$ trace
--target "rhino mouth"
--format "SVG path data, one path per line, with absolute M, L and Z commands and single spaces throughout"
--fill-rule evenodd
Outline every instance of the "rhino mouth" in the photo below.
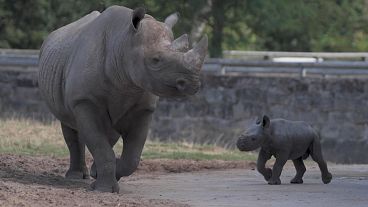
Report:
M 251 151 L 255 150 L 259 147 L 258 142 L 257 142 L 253 139 L 246 138 L 242 137 L 240 137 L 237 141 L 236 145 L 239 150 L 242 151 Z
M 162 96 L 175 97 L 185 97 L 190 96 L 195 94 L 199 91 L 200 87 L 200 83 L 198 83 L 193 86 L 188 87 L 190 86 L 183 87 L 181 84 L 177 85 L 179 84 L 174 85 L 170 84 L 164 84 L 166 88 L 168 88 L 169 93 L 162 93 Z
M 147 82 L 148 89 L 154 94 L 161 97 L 185 97 L 190 96 L 196 94 L 199 90 L 201 85 L 199 75 L 195 74 L 191 74 L 186 71 L 182 71 L 171 73 L 173 72 L 167 72 L 158 74 L 152 72 L 150 77 L 154 80 Z

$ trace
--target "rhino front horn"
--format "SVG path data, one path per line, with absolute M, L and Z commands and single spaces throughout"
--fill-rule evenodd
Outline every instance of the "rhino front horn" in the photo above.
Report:
M 199 71 L 200 70 L 202 66 L 204 61 L 207 54 L 208 44 L 208 38 L 206 34 L 205 36 L 203 36 L 201 40 L 195 45 L 193 49 L 192 49 L 186 53 L 185 52 L 184 59 L 185 65 L 187 65 L 188 69 L 197 70 Z

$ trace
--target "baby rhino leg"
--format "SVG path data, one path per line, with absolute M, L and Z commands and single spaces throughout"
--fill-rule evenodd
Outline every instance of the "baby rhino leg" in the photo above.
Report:
M 261 149 L 259 153 L 259 154 L 257 162 L 257 168 L 258 172 L 262 174 L 267 182 L 271 177 L 272 175 L 272 170 L 270 168 L 266 168 L 265 165 L 267 161 L 271 158 L 271 156 L 270 154 L 265 152 Z
M 295 184 L 301 184 L 303 183 L 303 179 L 302 178 L 306 170 L 305 165 L 304 165 L 302 157 L 301 157 L 299 158 L 298 158 L 294 160 L 293 161 L 294 166 L 295 166 L 296 171 L 296 175 L 290 182 L 290 183 Z
M 316 138 L 313 143 L 312 145 L 311 154 L 312 159 L 316 162 L 317 162 L 321 172 L 322 176 L 322 180 L 324 184 L 329 184 L 332 179 L 332 175 L 328 170 L 327 165 L 323 158 L 320 142 L 318 138 Z

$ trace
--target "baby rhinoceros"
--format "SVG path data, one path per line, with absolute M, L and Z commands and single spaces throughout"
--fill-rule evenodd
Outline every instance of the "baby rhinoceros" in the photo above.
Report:
M 310 155 L 315 162 L 317 162 L 322 174 L 322 181 L 326 184 L 330 183 L 332 176 L 328 170 L 327 165 L 322 156 L 321 147 L 318 135 L 312 127 L 306 123 L 301 121 L 292 121 L 281 119 L 274 119 L 270 120 L 268 116 L 263 116 L 262 120 L 259 120 L 244 131 L 237 141 L 237 146 L 240 151 L 251 151 L 261 147 L 257 162 L 257 169 L 264 177 L 268 184 L 273 185 L 281 184 L 280 177 L 283 167 L 287 160 L 292 160 L 296 170 L 296 176 L 291 181 L 291 183 L 298 184 L 304 183 L 302 178 L 306 170 L 303 160 L 307 158 Z M 271 158 L 273 156 L 277 159 L 272 170 L 265 167 L 266 162 Z

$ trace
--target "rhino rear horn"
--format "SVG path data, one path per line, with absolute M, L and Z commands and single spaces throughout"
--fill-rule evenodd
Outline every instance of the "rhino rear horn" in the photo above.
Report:
M 208 44 L 208 39 L 207 35 L 206 35 L 202 37 L 202 38 L 193 48 L 186 53 L 185 52 L 184 57 L 185 65 L 186 65 L 190 68 L 188 69 L 200 70 L 204 62 L 205 58 L 207 54 Z
M 179 18 L 179 13 L 177 12 L 174 13 L 168 16 L 165 20 L 166 21 L 164 21 L 168 28 L 169 27 L 171 30 L 173 27 L 177 22 Z
M 171 45 L 171 49 L 175 51 L 182 52 L 187 52 L 189 48 L 189 43 L 188 36 L 187 34 L 183 34 L 183 35 L 173 41 Z
M 133 26 L 136 32 L 137 29 L 138 30 L 139 25 L 141 21 L 144 17 L 146 13 L 146 9 L 142 7 L 139 7 L 135 9 L 132 13 L 132 17 L 131 21 Z

